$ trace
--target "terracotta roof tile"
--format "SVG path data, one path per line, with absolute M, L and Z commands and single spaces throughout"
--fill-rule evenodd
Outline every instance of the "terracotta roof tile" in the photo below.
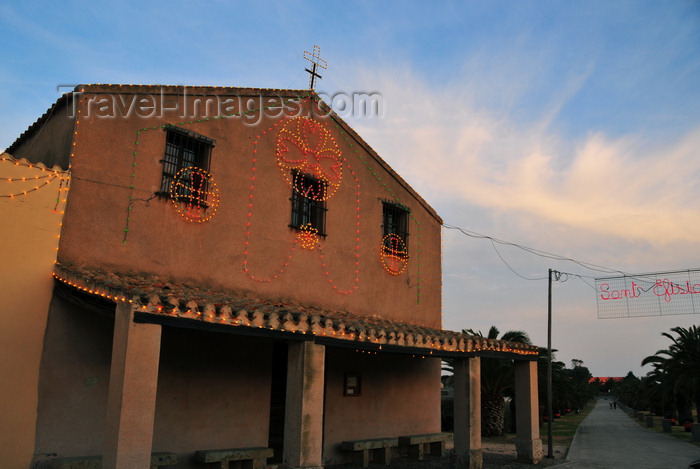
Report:
M 503 353 L 521 356 L 536 357 L 540 350 L 536 346 L 472 336 L 462 333 L 388 320 L 377 316 L 361 316 L 348 311 L 328 310 L 248 297 L 234 291 L 215 290 L 205 286 L 166 282 L 154 275 L 145 273 L 117 273 L 89 267 L 72 267 L 56 264 L 53 276 L 59 281 L 81 291 L 116 302 L 130 302 L 138 313 L 155 316 L 196 320 L 223 326 L 265 329 L 279 333 L 302 334 L 354 342 L 358 344 L 417 349 L 422 349 L 424 353 L 437 355 Z

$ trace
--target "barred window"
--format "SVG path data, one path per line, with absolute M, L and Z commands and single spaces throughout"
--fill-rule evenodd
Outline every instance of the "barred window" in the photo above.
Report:
M 410 212 L 404 205 L 396 203 L 383 201 L 383 223 L 382 227 L 383 235 L 383 242 L 382 246 L 384 251 L 400 257 L 408 257 L 408 220 Z
M 292 175 L 294 181 L 291 199 L 291 220 L 290 227 L 297 229 L 301 229 L 303 227 L 310 226 L 316 230 L 319 235 L 325 236 L 326 232 L 325 221 L 326 210 L 325 197 L 327 193 L 327 183 L 295 170 Z
M 209 171 L 211 152 L 215 144 L 215 140 L 191 131 L 170 125 L 166 125 L 165 129 L 166 133 L 166 141 L 164 157 L 161 161 L 163 165 L 161 184 L 159 195 L 170 196 L 176 198 L 180 201 L 200 205 L 206 205 L 206 195 L 208 191 L 207 179 L 201 175 Z

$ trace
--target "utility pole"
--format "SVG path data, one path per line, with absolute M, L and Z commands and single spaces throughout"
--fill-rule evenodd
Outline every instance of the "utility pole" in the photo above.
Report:
M 553 458 L 552 423 L 553 418 L 552 403 L 552 344 L 551 340 L 552 320 L 552 281 L 553 271 L 550 267 L 548 278 L 548 325 L 547 338 L 548 342 L 547 369 L 547 412 L 548 434 L 548 451 L 547 458 Z

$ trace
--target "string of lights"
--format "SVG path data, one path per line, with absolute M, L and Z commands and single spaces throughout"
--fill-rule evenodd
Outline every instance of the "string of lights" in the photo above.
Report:
M 61 192 L 62 184 L 64 179 L 68 179 L 69 176 L 67 171 L 58 171 L 54 169 L 45 167 L 41 164 L 36 164 L 25 161 L 16 160 L 13 158 L 1 157 L 0 162 L 23 167 L 46 174 L 38 174 L 33 176 L 29 176 L 0 178 L 0 182 L 8 183 L 11 188 L 8 193 L 4 193 L 4 188 L 0 193 L 0 197 L 7 198 L 14 198 L 28 195 L 28 194 L 39 190 L 51 184 L 54 180 L 59 179 L 61 186 L 59 193 Z
M 338 145 L 326 126 L 321 123 L 305 117 L 289 117 L 275 123 L 256 137 L 254 145 L 251 163 L 250 190 L 245 236 L 243 270 L 252 279 L 261 283 L 276 280 L 286 271 L 297 244 L 308 250 L 317 249 L 319 259 L 322 270 L 333 290 L 340 294 L 349 295 L 358 290 L 359 286 L 360 197 L 361 193 L 359 179 L 347 160 L 343 156 Z M 293 190 L 312 200 L 323 202 L 333 196 L 342 183 L 343 167 L 349 172 L 354 182 L 354 189 L 356 196 L 356 219 L 355 276 L 351 287 L 343 290 L 339 288 L 331 273 L 318 239 L 318 231 L 309 225 L 302 227 L 287 259 L 282 266 L 271 276 L 253 275 L 250 268 L 251 246 L 254 242 L 251 233 L 253 226 L 253 210 L 256 188 L 257 146 L 261 138 L 279 128 L 276 139 L 276 159 L 282 174 Z M 304 182 L 301 178 L 289 175 L 291 170 L 307 173 L 311 173 L 313 177 L 322 182 L 321 187 L 315 187 Z M 307 97 L 299 106 L 309 102 L 314 103 Z
M 383 181 L 380 173 L 371 164 L 371 160 L 365 157 L 365 153 L 360 151 L 360 146 L 366 146 L 372 148 L 365 142 L 360 142 L 353 136 L 347 133 L 337 120 L 335 124 L 336 129 L 344 139 L 354 156 L 358 158 L 369 172 L 381 185 L 387 193 L 390 199 L 401 204 L 401 199 L 394 192 L 390 185 Z M 422 229 L 420 221 L 415 217 L 413 212 L 409 212 L 409 219 L 414 223 L 416 230 L 417 249 L 416 264 L 416 303 L 421 305 L 422 293 L 421 289 L 422 285 Z M 394 268 L 389 268 L 382 258 L 383 264 L 388 273 L 395 275 L 400 275 L 406 267 L 399 264 L 399 272 Z M 319 107 L 326 107 L 325 103 L 321 100 L 317 101 Z M 335 119 L 331 113 L 331 118 Z

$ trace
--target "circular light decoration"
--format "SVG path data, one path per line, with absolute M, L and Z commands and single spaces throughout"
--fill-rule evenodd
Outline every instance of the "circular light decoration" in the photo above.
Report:
M 219 201 L 219 190 L 210 173 L 198 167 L 188 167 L 182 169 L 176 173 L 170 186 L 170 197 L 178 213 L 190 222 L 205 222 L 212 218 L 218 209 Z
M 383 266 L 388 273 L 394 275 L 400 275 L 406 269 L 408 262 L 408 254 L 406 245 L 402 238 L 398 235 L 393 233 L 389 233 L 383 239 L 380 248 L 380 257 Z
M 311 225 L 312 224 L 308 224 L 301 227 L 297 238 L 302 248 L 305 249 L 313 250 L 317 244 L 318 240 L 318 230 Z
M 341 183 L 343 167 L 342 154 L 335 140 L 328 129 L 320 123 L 309 118 L 303 117 L 295 117 L 287 120 L 281 127 L 277 138 L 276 151 L 277 162 L 284 176 L 294 189 L 307 198 L 319 201 L 327 200 L 336 192 Z M 320 183 L 309 184 L 309 178 L 300 177 L 307 174 Z

